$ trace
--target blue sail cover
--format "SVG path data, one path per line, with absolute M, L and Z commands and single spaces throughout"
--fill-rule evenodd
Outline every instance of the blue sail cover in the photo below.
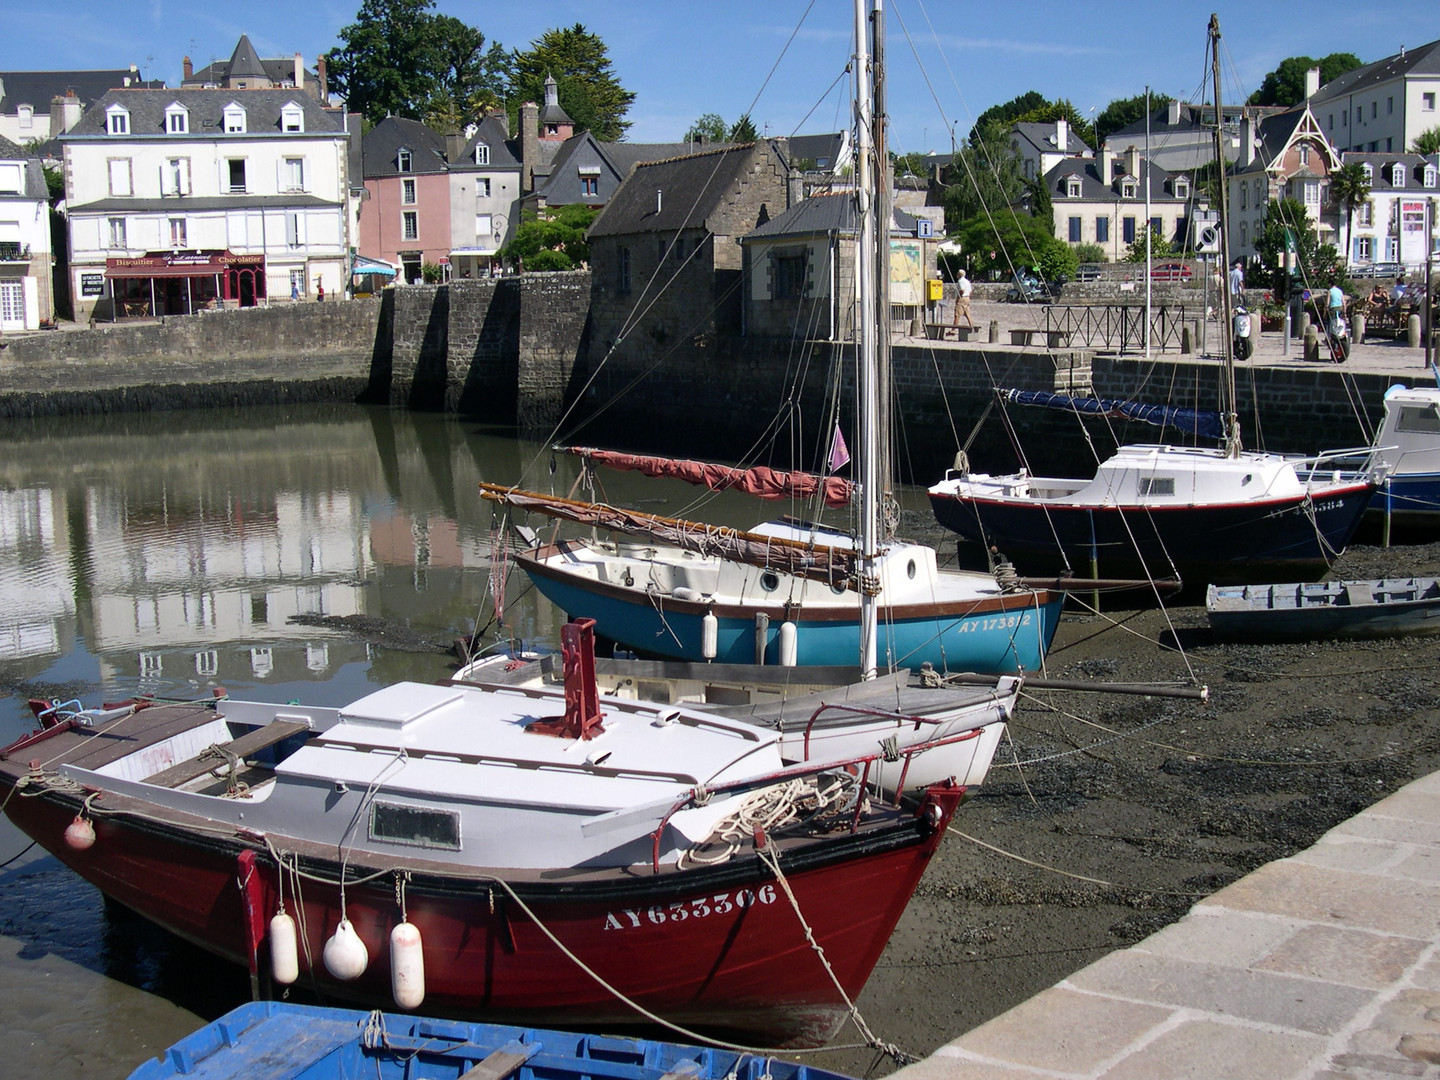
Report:
M 1118 400 L 1073 397 L 1053 392 L 1012 390 L 1005 391 L 1005 399 L 1019 404 L 1041 406 L 1089 415 L 1117 417 L 1149 423 L 1158 426 L 1170 426 L 1199 437 L 1223 441 L 1225 437 L 1224 421 L 1221 413 L 1183 408 Z

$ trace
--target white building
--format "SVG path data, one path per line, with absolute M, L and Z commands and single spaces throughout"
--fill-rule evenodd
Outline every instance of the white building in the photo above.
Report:
M 1256 243 L 1271 202 L 1291 197 L 1302 204 L 1322 243 L 1335 243 L 1333 217 L 1324 213 L 1330 174 L 1340 167 L 1340 156 L 1325 136 L 1310 107 L 1304 104 L 1265 118 L 1257 126 L 1248 115 L 1243 118 L 1240 154 L 1233 173 L 1227 175 L 1227 197 L 1229 250 L 1233 259 L 1246 259 L 1256 256 Z
M 1342 207 L 1332 204 L 1330 208 L 1335 217 L 1339 242 L 1347 247 L 1347 262 L 1352 266 L 1365 266 L 1380 263 L 1398 264 L 1415 271 L 1422 266 L 1429 248 L 1440 254 L 1436 219 L 1440 206 L 1440 155 L 1347 153 L 1341 156 L 1345 165 L 1358 164 L 1366 174 L 1371 186 L 1370 197 L 1349 216 Z
M 1340 76 L 1308 95 L 1310 106 L 1330 141 L 1341 150 L 1369 153 L 1402 153 L 1408 151 L 1421 133 L 1440 126 L 1440 40 L 1377 61 Z
M 323 288 L 338 298 L 345 283 L 353 217 L 348 212 L 351 137 L 343 111 L 327 109 L 301 90 L 255 89 L 116 90 L 102 96 L 61 140 L 64 156 L 72 283 L 77 318 L 180 314 L 219 304 L 249 306 L 275 298 L 318 295 Z
M 0 138 L 0 332 L 38 329 L 41 323 L 54 318 L 52 273 L 53 263 L 47 186 L 40 160 L 4 138 Z

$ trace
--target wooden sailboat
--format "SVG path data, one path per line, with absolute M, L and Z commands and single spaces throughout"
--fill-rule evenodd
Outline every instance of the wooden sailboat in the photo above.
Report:
M 1003 475 L 953 471 L 928 491 L 938 521 L 964 537 L 998 547 L 1025 572 L 1072 567 L 1083 573 L 1163 579 L 1178 574 L 1187 587 L 1286 576 L 1319 577 L 1352 537 L 1376 487 L 1369 474 L 1343 473 L 1328 462 L 1242 449 L 1230 336 L 1223 334 L 1220 448 L 1199 448 L 1166 444 L 1121 446 L 1089 479 L 1032 476 L 1026 471 Z M 1226 219 L 1223 142 L 1220 127 L 1219 24 L 1213 16 L 1210 25 L 1221 218 Z M 1222 327 L 1230 325 L 1230 294 L 1222 292 Z M 1228 231 L 1221 229 L 1223 261 L 1228 265 Z M 1071 401 L 1058 406 L 1081 412 Z

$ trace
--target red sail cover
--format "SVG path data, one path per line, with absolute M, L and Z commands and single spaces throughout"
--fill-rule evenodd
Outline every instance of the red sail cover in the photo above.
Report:
M 591 448 L 575 447 L 568 451 L 592 461 L 620 471 L 639 471 L 650 477 L 672 477 L 717 491 L 734 489 L 763 499 L 776 500 L 786 498 L 809 499 L 822 490 L 826 506 L 839 509 L 849 505 L 854 487 L 852 481 L 839 477 L 819 477 L 811 473 L 778 471 L 764 466 L 738 468 L 700 461 L 628 454 Z

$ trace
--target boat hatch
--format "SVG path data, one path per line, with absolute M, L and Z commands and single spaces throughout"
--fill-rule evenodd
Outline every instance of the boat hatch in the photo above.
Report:
M 343 710 L 341 719 L 349 723 L 396 728 L 401 728 L 439 712 L 461 701 L 464 694 L 456 688 L 416 683 L 398 683 L 375 692 L 355 702 Z

